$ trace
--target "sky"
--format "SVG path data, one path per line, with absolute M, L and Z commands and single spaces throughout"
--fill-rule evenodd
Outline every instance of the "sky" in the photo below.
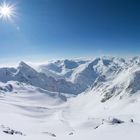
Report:
M 23 60 L 34 61 L 43 61 L 47 59 L 61 59 L 65 58 L 86 57 L 91 57 L 104 55 L 131 56 L 140 54 L 140 0 L 6 0 L 6 3 L 14 4 L 15 5 L 16 16 L 11 20 L 0 20 L 0 62 L 6 63 L 11 62 Z M 4 1 L 0 0 L 0 3 Z

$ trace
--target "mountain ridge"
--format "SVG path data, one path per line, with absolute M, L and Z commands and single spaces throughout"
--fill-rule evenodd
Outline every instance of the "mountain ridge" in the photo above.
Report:
M 73 94 L 77 95 L 87 90 L 92 87 L 96 88 L 99 84 L 103 83 L 104 84 L 111 82 L 117 81 L 118 77 L 122 74 L 120 73 L 125 73 L 131 69 L 132 69 L 129 74 L 130 75 L 133 73 L 134 69 L 139 69 L 140 67 L 140 57 L 135 57 L 127 59 L 126 58 L 114 57 L 99 57 L 89 60 L 85 60 L 79 59 L 74 61 L 74 59 L 70 60 L 66 59 L 67 60 L 59 60 L 51 62 L 47 64 L 40 65 L 39 64 L 37 68 L 34 68 L 22 61 L 19 64 L 17 68 L 0 68 L 0 81 L 2 82 L 15 81 L 26 83 L 47 90 L 54 92 L 57 92 Z M 135 73 L 136 77 L 140 75 L 137 73 L 139 72 Z M 136 86 L 132 81 L 132 85 Z M 129 86 L 129 88 L 134 88 L 130 86 Z M 135 80 L 138 78 L 135 78 L 134 82 Z

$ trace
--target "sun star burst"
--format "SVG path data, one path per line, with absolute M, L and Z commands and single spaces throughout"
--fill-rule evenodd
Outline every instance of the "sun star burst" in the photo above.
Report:
M 4 2 L 0 4 L 0 19 L 7 20 L 12 20 L 12 19 L 16 14 L 15 10 L 15 6 L 11 4 L 9 4 L 5 2 Z

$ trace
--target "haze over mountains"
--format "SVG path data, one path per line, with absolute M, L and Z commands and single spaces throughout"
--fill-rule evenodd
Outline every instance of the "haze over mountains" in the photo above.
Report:
M 11 136 L 3 132 L 7 130 L 9 134 L 14 129 L 14 139 L 36 139 L 42 138 L 43 139 L 53 139 L 54 136 L 57 139 L 83 139 L 87 138 L 88 140 L 97 139 L 111 139 L 116 135 L 116 139 L 125 139 L 121 137 L 125 133 L 123 130 L 134 133 L 133 134 L 129 133 L 125 136 L 128 140 L 132 138 L 137 139 L 139 135 L 140 123 L 140 114 L 138 110 L 140 106 L 140 57 L 127 58 L 111 57 L 100 57 L 92 59 L 84 59 L 60 60 L 48 62 L 47 64 L 41 64 L 34 68 L 22 61 L 17 68 L 0 68 L 0 111 L 2 115 L 0 115 L 0 138 L 11 139 Z M 16 131 L 26 134 L 21 136 Z M 103 134 L 99 136 L 99 132 Z

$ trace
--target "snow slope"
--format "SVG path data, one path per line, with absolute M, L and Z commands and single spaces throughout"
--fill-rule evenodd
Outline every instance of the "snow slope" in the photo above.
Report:
M 23 140 L 36 140 L 40 139 L 43 140 L 49 139 L 64 140 L 62 139 L 75 140 L 79 139 L 84 140 L 86 139 L 91 140 L 107 140 L 118 139 L 122 140 L 126 139 L 129 140 L 133 139 L 138 140 L 140 135 L 139 133 L 140 127 L 140 115 L 139 111 L 140 105 L 140 57 L 129 58 L 105 57 L 102 57 L 89 60 L 60 60 L 51 62 L 47 64 L 40 65 L 36 68 L 33 68 L 22 61 L 17 68 L 0 68 L 0 135 L 0 139 L 5 140 Z

